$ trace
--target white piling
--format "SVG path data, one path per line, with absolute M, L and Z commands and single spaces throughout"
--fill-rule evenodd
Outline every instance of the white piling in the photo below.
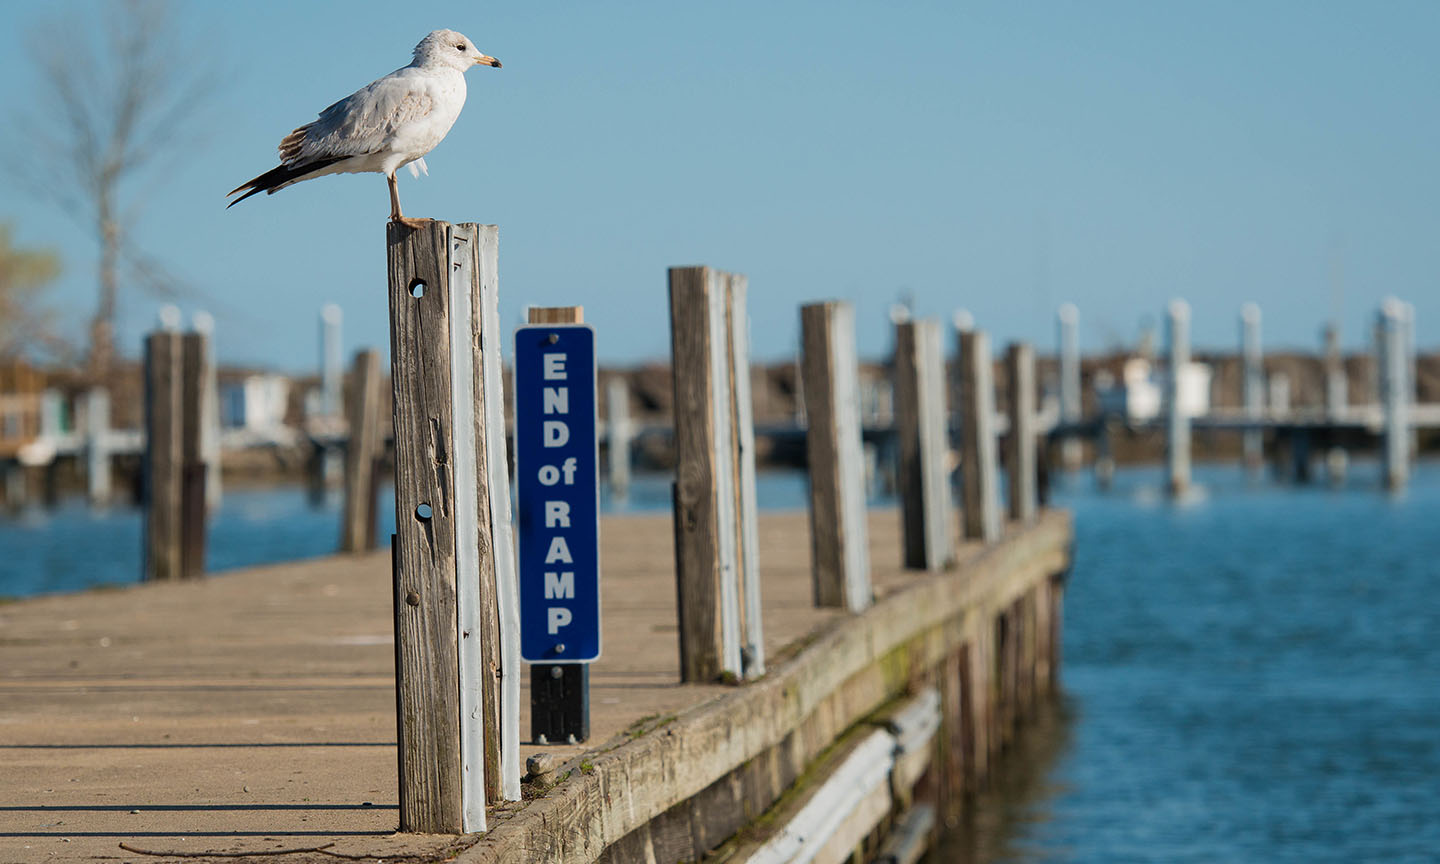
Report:
M 202 388 L 202 401 L 200 420 L 200 458 L 204 462 L 206 471 L 205 498 L 207 511 L 214 513 L 221 501 L 221 458 L 217 371 L 214 343 L 214 318 L 209 314 L 200 310 L 192 315 L 192 325 L 194 330 L 207 336 L 202 342 L 204 353 L 201 363 Z
M 1079 342 L 1079 309 L 1074 303 L 1065 303 L 1058 308 L 1057 321 L 1059 347 L 1060 407 L 1062 422 L 1068 424 L 1080 422 L 1082 415 L 1081 365 Z M 1062 464 L 1066 470 L 1075 470 L 1079 468 L 1082 458 L 1082 441 L 1072 436 L 1064 439 L 1061 452 Z
M 1409 457 L 1409 400 L 1406 388 L 1405 311 L 1400 301 L 1389 298 L 1384 303 L 1380 312 L 1381 358 L 1381 390 L 1383 425 L 1382 460 L 1384 485 L 1391 490 L 1403 489 L 1408 481 Z
M 627 381 L 617 374 L 608 380 L 606 386 L 607 426 L 607 471 L 612 494 L 618 498 L 624 498 L 628 493 L 631 470 L 631 448 L 633 437 L 633 426 L 629 412 L 629 390 Z
M 100 386 L 87 391 L 85 398 L 86 427 L 85 432 L 86 450 L 87 497 L 91 506 L 106 506 L 112 497 L 112 469 L 109 434 L 110 430 L 110 401 L 108 391 Z
M 1242 306 L 1240 315 L 1243 368 L 1243 402 L 1245 418 L 1256 425 L 1264 418 L 1264 375 L 1261 336 L 1261 310 L 1257 304 L 1247 303 Z M 1260 471 L 1263 460 L 1263 430 L 1258 425 L 1245 428 L 1243 435 L 1243 458 L 1246 469 L 1253 473 Z
M 1180 397 L 1181 378 L 1190 361 L 1189 327 L 1190 307 L 1184 300 L 1176 299 L 1171 302 L 1167 310 L 1167 337 L 1169 354 L 1166 393 L 1167 429 L 1167 485 L 1172 495 L 1182 495 L 1189 489 L 1191 477 L 1191 421 Z

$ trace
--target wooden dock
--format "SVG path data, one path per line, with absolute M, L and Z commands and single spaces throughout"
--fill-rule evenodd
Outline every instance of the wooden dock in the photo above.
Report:
M 965 703 L 981 711 L 993 691 L 995 723 L 1019 709 L 1049 677 L 1056 629 L 1034 626 L 1058 607 L 1058 576 L 1068 567 L 1069 516 L 1050 511 L 1029 529 L 1014 523 L 996 545 L 961 544 L 954 567 L 937 575 L 901 570 L 900 514 L 886 509 L 868 515 L 875 605 L 859 615 L 813 605 L 806 513 L 764 514 L 759 522 L 768 675 L 743 686 L 680 684 L 671 516 L 607 517 L 603 524 L 604 656 L 592 671 L 592 737 L 585 745 L 524 747 L 523 754 L 553 753 L 560 782 L 539 797 L 492 808 L 484 838 L 398 834 L 392 586 L 389 552 L 275 565 L 194 582 L 162 583 L 13 602 L 0 611 L 0 862 L 165 860 L 130 851 L 255 853 L 328 848 L 260 860 L 335 861 L 327 852 L 409 861 L 570 861 L 615 860 L 666 860 L 662 850 L 687 846 L 686 861 L 724 839 L 725 807 L 714 803 L 692 819 L 687 802 L 744 766 L 770 765 L 772 780 L 738 803 L 763 813 L 798 769 L 776 761 L 782 750 L 800 767 L 876 709 L 930 681 L 959 705 L 961 680 L 937 681 L 966 639 L 994 653 L 997 677 L 988 687 L 964 669 Z M 1011 609 L 1032 612 L 1025 628 L 994 626 Z M 980 741 L 979 762 L 1009 731 Z M 1009 642 L 1026 663 L 1004 665 Z M 1027 649 L 1014 636 L 1029 631 Z

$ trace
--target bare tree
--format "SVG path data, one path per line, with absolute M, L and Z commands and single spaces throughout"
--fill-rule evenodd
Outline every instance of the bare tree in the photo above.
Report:
M 49 326 L 51 317 L 40 296 L 43 289 L 59 273 L 59 258 L 53 251 L 16 249 L 12 245 L 10 226 L 0 224 L 0 361 L 11 361 L 37 347 L 53 347 L 54 338 Z
M 158 177 L 150 176 L 158 163 L 173 165 L 190 142 L 178 130 L 195 127 L 185 119 L 202 105 L 216 80 L 213 65 L 180 33 L 171 9 L 164 0 L 127 0 L 109 5 L 91 21 L 72 14 L 39 28 L 31 42 L 41 74 L 35 111 L 17 124 L 29 146 L 18 163 L 20 176 L 35 193 L 51 200 L 93 233 L 99 247 L 98 300 L 91 327 L 89 361 L 92 375 L 106 377 L 112 364 L 115 321 L 122 285 L 172 295 L 179 284 L 155 259 L 137 248 L 131 233 L 141 206 Z

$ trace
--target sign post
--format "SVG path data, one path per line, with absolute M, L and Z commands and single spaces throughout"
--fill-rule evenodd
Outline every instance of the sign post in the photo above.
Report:
M 596 374 L 594 330 L 578 321 L 578 311 L 567 317 L 575 323 L 535 323 L 517 329 L 515 345 L 515 443 L 522 659 L 531 664 L 532 738 L 537 743 L 584 741 L 589 734 L 588 665 L 600 656 L 598 477 Z M 532 322 L 549 316 L 532 309 Z

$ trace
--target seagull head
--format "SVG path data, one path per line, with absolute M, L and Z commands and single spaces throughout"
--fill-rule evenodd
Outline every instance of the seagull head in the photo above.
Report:
M 446 66 L 464 71 L 474 65 L 485 65 L 498 68 L 502 66 L 498 60 L 483 53 L 464 35 L 452 30 L 436 30 L 427 35 L 414 49 L 415 66 Z

